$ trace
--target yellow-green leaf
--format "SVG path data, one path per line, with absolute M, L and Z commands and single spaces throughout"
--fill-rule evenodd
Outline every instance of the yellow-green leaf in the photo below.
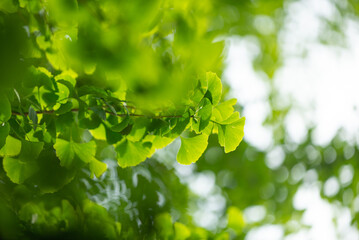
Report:
M 181 146 L 177 155 L 177 161 L 182 164 L 187 165 L 188 165 L 197 161 L 201 156 L 205 150 L 208 144 L 208 137 L 206 134 L 202 134 L 191 138 L 187 138 L 181 137 Z
M 126 140 L 120 142 L 116 147 L 117 156 L 118 164 L 123 168 L 131 166 L 135 166 L 144 161 L 145 161 L 150 152 L 151 146 L 152 144 L 150 143 L 134 142 L 130 140 L 126 139 Z
M 100 161 L 93 157 L 89 164 L 89 167 L 91 171 L 97 178 L 101 176 L 107 169 L 107 164 L 104 163 Z
M 11 136 L 8 136 L 6 139 L 5 144 L 0 150 L 0 157 L 4 157 L 6 156 L 10 157 L 15 156 L 19 154 L 21 150 L 21 141 Z
M 218 104 L 221 99 L 222 95 L 222 84 L 220 79 L 216 74 L 211 72 L 207 72 L 206 76 L 208 81 L 208 90 L 211 94 L 212 99 L 212 103 L 215 107 Z
M 224 124 L 218 125 L 218 138 L 220 145 L 224 147 L 226 153 L 233 151 L 236 149 L 242 140 L 244 135 L 244 130 L 245 118 L 243 117 L 233 122 L 229 121 L 230 119 L 228 121 L 228 125 L 226 121 Z
M 94 141 L 92 141 L 85 143 L 76 143 L 72 141 L 68 141 L 61 139 L 57 139 L 55 144 L 54 145 L 55 151 L 56 149 L 56 154 L 60 160 L 60 165 L 66 167 L 71 167 L 73 163 L 74 157 L 76 156 L 82 161 L 86 163 L 89 163 L 95 155 L 96 151 L 96 145 Z
M 35 161 L 38 157 L 43 148 L 43 143 L 39 142 L 22 141 L 20 155 L 17 157 L 10 157 L 8 156 L 3 159 L 3 163 L 4 169 L 11 181 L 15 183 L 19 184 L 34 174 L 38 169 L 36 161 Z

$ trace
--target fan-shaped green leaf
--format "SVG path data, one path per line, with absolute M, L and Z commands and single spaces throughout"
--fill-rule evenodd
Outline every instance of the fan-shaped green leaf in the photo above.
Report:
M 107 168 L 107 164 L 104 163 L 94 158 L 92 158 L 89 164 L 89 167 L 93 175 L 94 173 L 97 178 L 99 177 L 105 172 Z
M 197 161 L 203 153 L 205 150 L 208 144 L 208 136 L 204 134 L 202 134 L 191 138 L 187 138 L 181 137 L 181 146 L 177 155 L 177 161 L 182 164 L 188 165 Z
M 207 72 L 206 77 L 208 81 L 208 90 L 211 94 L 212 99 L 212 103 L 215 107 L 220 101 L 222 96 L 222 84 L 220 79 L 216 74 L 211 72 Z
M 111 129 L 112 131 L 116 132 L 120 132 L 125 128 L 127 127 L 130 121 L 130 119 L 127 115 L 121 122 L 116 125 L 112 126 Z
M 0 157 L 7 157 L 5 156 L 11 157 L 15 156 L 19 154 L 21 150 L 21 141 L 11 136 L 8 136 L 6 139 L 5 144 L 0 150 Z
M 13 182 L 19 184 L 34 174 L 38 169 L 37 162 L 35 161 L 39 155 L 43 148 L 43 143 L 39 142 L 35 143 L 35 142 L 22 141 L 20 154 L 19 157 L 5 157 L 3 161 L 4 169 L 6 171 L 7 175 L 11 180 Z
M 118 144 L 116 147 L 118 164 L 123 168 L 131 166 L 135 166 L 144 161 L 145 161 L 148 156 L 150 152 L 151 146 L 151 144 L 148 145 L 148 144 L 140 142 L 133 142 L 130 140 L 126 139 Z
M 96 150 L 96 143 L 92 141 L 91 141 L 87 143 L 76 143 L 72 141 L 68 141 L 61 139 L 57 139 L 55 144 L 54 147 L 56 151 L 56 154 L 60 160 L 61 167 L 62 166 L 70 168 L 74 162 L 73 163 L 75 155 L 76 156 L 82 161 L 86 163 L 87 163 L 91 162 L 93 157 L 95 156 Z
M 219 125 L 218 126 L 218 139 L 221 146 L 224 146 L 225 150 L 225 153 L 227 153 L 235 150 L 238 146 L 242 140 L 244 135 L 244 130 L 245 118 L 243 117 L 235 121 L 234 122 L 231 116 L 230 118 L 226 120 L 223 124 Z M 238 117 L 236 118 L 239 118 L 239 114 L 237 115 Z
M 192 128 L 197 132 L 195 133 L 199 133 L 205 128 L 206 128 L 210 121 L 210 119 L 212 115 L 212 106 L 211 101 L 207 98 L 205 98 L 201 101 L 199 109 L 196 115 L 197 121 L 195 122 L 194 120 L 192 123 Z
M 213 117 L 216 122 L 221 122 L 227 119 L 233 114 L 234 110 L 233 105 L 235 105 L 237 101 L 236 99 L 231 99 L 217 105 L 213 110 Z
M 60 166 L 60 162 L 52 148 L 43 150 L 38 158 L 37 162 L 39 167 L 39 174 L 36 174 L 32 179 L 36 185 L 38 185 L 42 193 L 52 193 L 57 191 L 67 184 L 71 182 L 76 174 L 76 168 L 68 169 Z

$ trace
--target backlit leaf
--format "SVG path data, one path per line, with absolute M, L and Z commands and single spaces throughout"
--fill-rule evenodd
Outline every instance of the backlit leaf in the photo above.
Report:
M 96 145 L 94 141 L 92 141 L 85 143 L 78 143 L 71 141 L 67 141 L 63 139 L 57 139 L 55 144 L 54 147 L 56 151 L 56 155 L 59 157 L 61 166 L 67 167 L 71 167 L 74 162 L 73 162 L 76 155 L 82 162 L 87 163 L 91 162 L 93 157 L 95 156 L 96 150 Z
M 38 166 L 36 160 L 43 148 L 43 143 L 39 142 L 34 142 L 22 141 L 20 155 L 17 157 L 8 157 L 8 156 L 3 159 L 4 170 L 6 171 L 7 175 L 11 180 L 13 182 L 19 184 L 34 174 L 38 170 Z
M 197 161 L 201 156 L 205 150 L 208 144 L 208 136 L 204 134 L 202 134 L 191 138 L 187 138 L 181 137 L 181 146 L 177 155 L 177 161 L 182 164 L 187 165 L 188 165 Z
M 146 160 L 147 156 L 149 155 L 151 146 L 146 145 L 146 143 L 139 142 L 135 142 L 126 139 L 118 144 L 116 147 L 117 156 L 118 164 L 123 168 L 131 166 L 135 166 L 142 162 Z
M 243 117 L 238 120 L 231 122 L 227 124 L 217 125 L 218 129 L 218 138 L 220 145 L 224 147 L 226 153 L 233 151 L 236 149 L 242 140 L 244 135 L 244 130 L 245 118 Z
M 107 164 L 104 163 L 94 158 L 92 158 L 89 164 L 90 171 L 98 178 L 99 177 L 105 172 L 107 168 Z
M 21 141 L 11 136 L 7 136 L 5 143 L 5 144 L 0 150 L 0 155 L 1 157 L 5 157 L 7 156 L 11 157 L 15 156 L 19 154 L 21 150 Z
M 211 94 L 212 99 L 212 103 L 215 107 L 218 104 L 221 99 L 222 95 L 222 84 L 220 79 L 215 73 L 209 72 L 206 75 L 208 82 L 208 90 Z

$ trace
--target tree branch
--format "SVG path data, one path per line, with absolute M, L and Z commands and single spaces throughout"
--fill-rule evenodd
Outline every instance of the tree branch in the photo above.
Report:
M 152 115 L 148 115 L 131 113 L 127 114 L 116 114 L 113 112 L 105 110 L 106 113 L 116 116 L 121 117 L 129 116 L 136 117 L 143 117 L 153 119 L 172 118 L 181 118 L 184 116 L 180 115 L 158 115 L 160 116 Z M 36 111 L 37 114 L 56 114 L 55 110 L 44 110 L 42 111 Z M 27 112 L 22 113 L 16 112 L 12 112 L 12 115 L 23 116 L 28 116 L 29 113 Z M 70 111 L 74 112 L 78 112 L 80 110 L 78 109 L 71 109 Z

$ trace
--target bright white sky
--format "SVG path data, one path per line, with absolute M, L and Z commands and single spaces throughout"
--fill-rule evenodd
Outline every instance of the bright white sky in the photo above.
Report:
M 359 47 L 358 43 L 359 35 L 359 24 L 350 21 L 346 30 L 349 48 L 343 49 L 321 45 L 317 40 L 317 35 L 320 28 L 318 16 L 330 16 L 331 9 L 327 4 L 327 0 L 304 0 L 288 8 L 291 13 L 285 30 L 282 35 L 282 43 L 284 47 L 286 59 L 284 65 L 277 73 L 275 77 L 275 84 L 279 90 L 281 102 L 288 103 L 291 99 L 295 104 L 287 120 L 288 133 L 295 142 L 301 142 L 305 136 L 305 129 L 310 125 L 316 125 L 314 139 L 317 144 L 326 145 L 341 127 L 346 130 L 348 140 L 358 135 L 359 129 L 359 96 L 357 92 L 359 88 Z M 228 54 L 227 67 L 223 77 L 234 88 L 232 93 L 245 108 L 242 114 L 247 117 L 245 137 L 247 141 L 262 149 L 270 148 L 272 141 L 271 132 L 260 126 L 269 111 L 267 100 L 269 90 L 268 83 L 263 80 L 264 76 L 255 73 L 252 67 L 252 60 L 259 50 L 252 38 L 241 39 L 231 39 Z M 300 58 L 303 49 L 307 50 L 307 58 Z
M 359 143 L 359 43 L 359 23 L 348 22 L 345 30 L 349 48 L 343 49 L 321 45 L 316 39 L 321 29 L 319 17 L 331 17 L 338 13 L 327 0 L 303 0 L 289 6 L 289 17 L 286 21 L 286 26 L 281 36 L 285 54 L 285 64 L 277 73 L 274 80 L 279 92 L 281 102 L 285 104 L 291 101 L 295 103 L 286 120 L 286 124 L 289 135 L 294 142 L 299 143 L 306 137 L 306 129 L 310 126 L 316 126 L 313 136 L 315 144 L 327 145 L 340 128 L 344 129 L 344 136 L 346 140 L 353 143 Z M 230 46 L 228 51 L 227 66 L 223 77 L 233 88 L 232 94 L 244 107 L 244 111 L 240 114 L 246 117 L 245 139 L 253 145 L 264 150 L 269 150 L 272 145 L 272 132 L 261 125 L 270 110 L 267 101 L 269 87 L 264 76 L 253 71 L 252 60 L 259 50 L 252 38 L 230 39 Z M 357 230 L 350 227 L 350 213 L 348 209 L 331 205 L 320 198 L 318 185 L 311 183 L 301 187 L 297 194 L 293 204 L 297 208 L 306 210 L 302 222 L 313 226 L 308 230 L 303 230 L 284 239 L 291 240 L 300 239 L 327 240 L 343 239 L 354 240 L 359 239 L 359 234 Z M 252 230 L 246 238 L 247 240 L 268 239 L 283 239 L 283 229 L 278 226 L 268 225 Z M 300 57 L 304 49 L 308 52 L 305 58 Z M 262 21 L 258 28 L 266 28 Z M 337 218 L 338 222 L 335 226 L 332 218 Z M 271 27 L 271 23 L 267 23 L 267 27 Z

